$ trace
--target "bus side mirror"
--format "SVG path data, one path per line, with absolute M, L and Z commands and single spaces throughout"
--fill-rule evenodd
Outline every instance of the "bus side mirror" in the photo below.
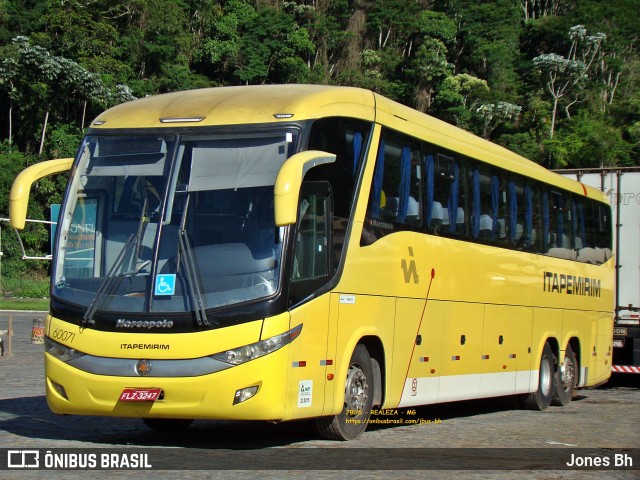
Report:
M 310 150 L 296 154 L 286 160 L 277 174 L 274 191 L 274 199 L 275 221 L 276 226 L 281 226 L 290 225 L 296 223 L 300 191 L 303 179 L 306 173 L 312 168 L 319 165 L 335 162 L 336 155 L 321 151 Z
M 9 210 L 10 222 L 11 226 L 18 230 L 22 230 L 25 226 L 28 202 L 31 185 L 40 178 L 70 170 L 73 162 L 73 158 L 58 159 L 46 161 L 35 164 L 22 171 L 16 178 L 12 186 L 9 199 L 10 201 Z

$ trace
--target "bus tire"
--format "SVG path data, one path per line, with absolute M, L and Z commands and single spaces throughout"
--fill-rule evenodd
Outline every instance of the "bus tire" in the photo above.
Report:
M 357 438 L 366 430 L 371 411 L 374 390 L 373 379 L 373 371 L 368 351 L 364 345 L 358 344 L 355 349 L 351 358 L 345 382 L 345 396 L 343 409 L 341 413 L 330 417 L 321 417 L 316 420 L 316 427 L 320 436 L 327 439 L 336 440 L 351 440 Z
M 552 405 L 561 406 L 565 406 L 570 403 L 574 395 L 578 377 L 578 370 L 576 357 L 570 345 L 567 345 L 563 362 L 558 366 L 557 373 L 554 380 L 554 392 Z
M 146 425 L 150 428 L 156 431 L 161 432 L 169 432 L 180 431 L 185 429 L 189 427 L 193 421 L 192 419 L 176 419 L 154 418 L 144 418 L 143 420 Z
M 539 371 L 538 386 L 535 392 L 530 393 L 524 396 L 522 403 L 524 409 L 541 411 L 546 409 L 551 403 L 554 393 L 554 380 L 556 376 L 555 372 L 556 358 L 549 344 L 545 343 L 540 361 Z

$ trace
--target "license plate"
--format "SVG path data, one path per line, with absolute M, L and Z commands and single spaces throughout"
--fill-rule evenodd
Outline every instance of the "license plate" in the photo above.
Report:
M 621 335 L 626 336 L 627 334 L 627 328 L 625 327 L 614 327 L 613 331 L 614 335 Z
M 119 401 L 124 402 L 151 402 L 155 401 L 159 399 L 162 391 L 162 389 L 158 388 L 140 388 L 130 387 L 124 389 L 120 395 Z

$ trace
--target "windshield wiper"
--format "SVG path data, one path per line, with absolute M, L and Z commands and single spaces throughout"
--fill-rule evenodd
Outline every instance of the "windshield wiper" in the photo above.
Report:
M 186 223 L 186 215 L 188 210 L 190 195 L 187 196 L 182 216 L 178 236 L 178 256 L 176 268 L 179 269 L 181 262 L 184 267 L 187 284 L 191 301 L 192 302 L 197 322 L 199 326 L 206 326 L 210 325 L 207 317 L 203 299 L 201 287 L 198 279 L 196 262 L 195 262 L 185 227 Z
M 139 266 L 136 265 L 139 254 L 142 236 L 146 219 L 146 210 L 147 202 L 145 198 L 142 210 L 136 233 L 130 235 L 97 291 L 92 301 L 83 316 L 81 328 L 85 328 L 86 324 L 93 324 L 93 317 L 107 295 L 114 283 L 116 279 L 128 275 L 136 275 L 149 262 L 144 262 Z M 130 256 L 129 267 L 125 272 L 116 275 L 116 273 Z
M 133 249 L 137 242 L 135 234 L 131 234 L 122 248 L 104 280 L 101 284 L 89 306 L 83 316 L 81 328 L 85 328 L 87 323 L 93 323 L 93 316 L 101 304 L 108 291 L 110 290 L 116 278 L 123 276 L 125 274 L 116 275 L 117 270 L 121 267 L 125 260 Z

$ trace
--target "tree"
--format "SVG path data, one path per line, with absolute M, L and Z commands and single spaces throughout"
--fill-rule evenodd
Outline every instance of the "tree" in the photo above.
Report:
M 34 112 L 34 115 L 23 115 L 23 117 L 34 116 L 43 116 L 38 153 L 42 155 L 50 114 L 52 109 L 60 112 L 76 102 L 79 106 L 81 120 L 79 128 L 84 128 L 88 101 L 107 106 L 115 102 L 134 98 L 127 86 L 117 85 L 113 93 L 104 85 L 99 75 L 88 71 L 76 62 L 67 58 L 53 55 L 41 46 L 32 44 L 29 38 L 20 36 L 13 39 L 11 48 L 7 50 L 7 56 L 0 64 L 0 86 L 4 87 L 10 100 L 9 105 L 9 141 L 11 145 L 14 102 L 18 105 L 23 112 Z
M 416 79 L 417 88 L 416 103 L 416 108 L 422 111 L 428 111 L 431 106 L 433 96 L 436 92 L 436 85 L 445 78 L 453 74 L 453 65 L 447 61 L 447 50 L 446 46 L 442 41 L 433 38 L 427 37 L 417 51 L 416 55 L 411 64 L 411 71 Z
M 556 119 L 560 101 L 570 93 L 574 93 L 574 99 L 565 106 L 565 111 L 568 118 L 570 117 L 569 108 L 578 101 L 578 93 L 571 92 L 573 89 L 577 90 L 580 83 L 584 82 L 606 36 L 603 32 L 588 37 L 586 28 L 580 24 L 570 28 L 569 36 L 571 43 L 568 56 L 566 57 L 555 53 L 539 55 L 533 59 L 533 64 L 542 74 L 545 78 L 544 84 L 552 99 L 551 125 L 549 131 L 549 138 L 553 139 L 555 131 Z
M 297 27 L 291 16 L 285 13 L 270 9 L 264 9 L 249 21 L 240 42 L 240 48 L 235 64 L 235 75 L 243 83 L 265 83 L 269 81 L 276 83 L 285 83 L 302 81 L 309 70 L 305 59 L 306 55 L 314 53 L 315 47 L 310 40 L 306 29 Z
M 441 84 L 434 101 L 434 110 L 440 117 L 450 122 L 463 128 L 469 129 L 473 117 L 476 113 L 479 102 L 488 95 L 490 90 L 486 81 L 468 74 L 458 74 L 444 79 Z
M 458 21 L 457 43 L 452 60 L 456 73 L 465 72 L 486 80 L 497 101 L 516 102 L 521 84 L 517 69 L 520 50 L 520 37 L 522 30 L 522 23 L 518 8 L 513 0 L 482 1 L 472 0 L 456 0 L 448 2 L 447 15 Z
M 105 96 L 102 82 L 98 76 L 87 71 L 75 62 L 66 58 L 51 55 L 47 50 L 37 45 L 32 45 L 27 37 L 16 37 L 13 41 L 16 48 L 15 71 L 25 74 L 31 79 L 36 82 L 36 86 L 43 98 L 45 107 L 44 118 L 40 140 L 39 155 L 43 150 L 45 137 L 51 106 L 61 96 L 72 96 L 77 93 L 84 99 L 92 99 L 99 100 Z
M 553 16 L 561 15 L 569 11 L 572 5 L 571 0 L 520 0 L 520 4 L 524 17 L 525 21 L 535 20 L 547 16 Z
M 490 139 L 491 133 L 499 126 L 507 122 L 511 122 L 516 120 L 522 111 L 522 107 L 506 102 L 498 102 L 497 104 L 487 103 L 480 106 L 476 111 L 482 119 L 483 123 L 482 137 L 486 139 Z
M 622 138 L 622 131 L 612 126 L 610 120 L 604 116 L 598 117 L 592 117 L 583 112 L 578 120 L 557 135 L 558 144 L 564 151 L 564 162 L 577 168 L 582 167 L 604 167 L 629 166 L 633 164 L 630 155 L 633 145 Z

